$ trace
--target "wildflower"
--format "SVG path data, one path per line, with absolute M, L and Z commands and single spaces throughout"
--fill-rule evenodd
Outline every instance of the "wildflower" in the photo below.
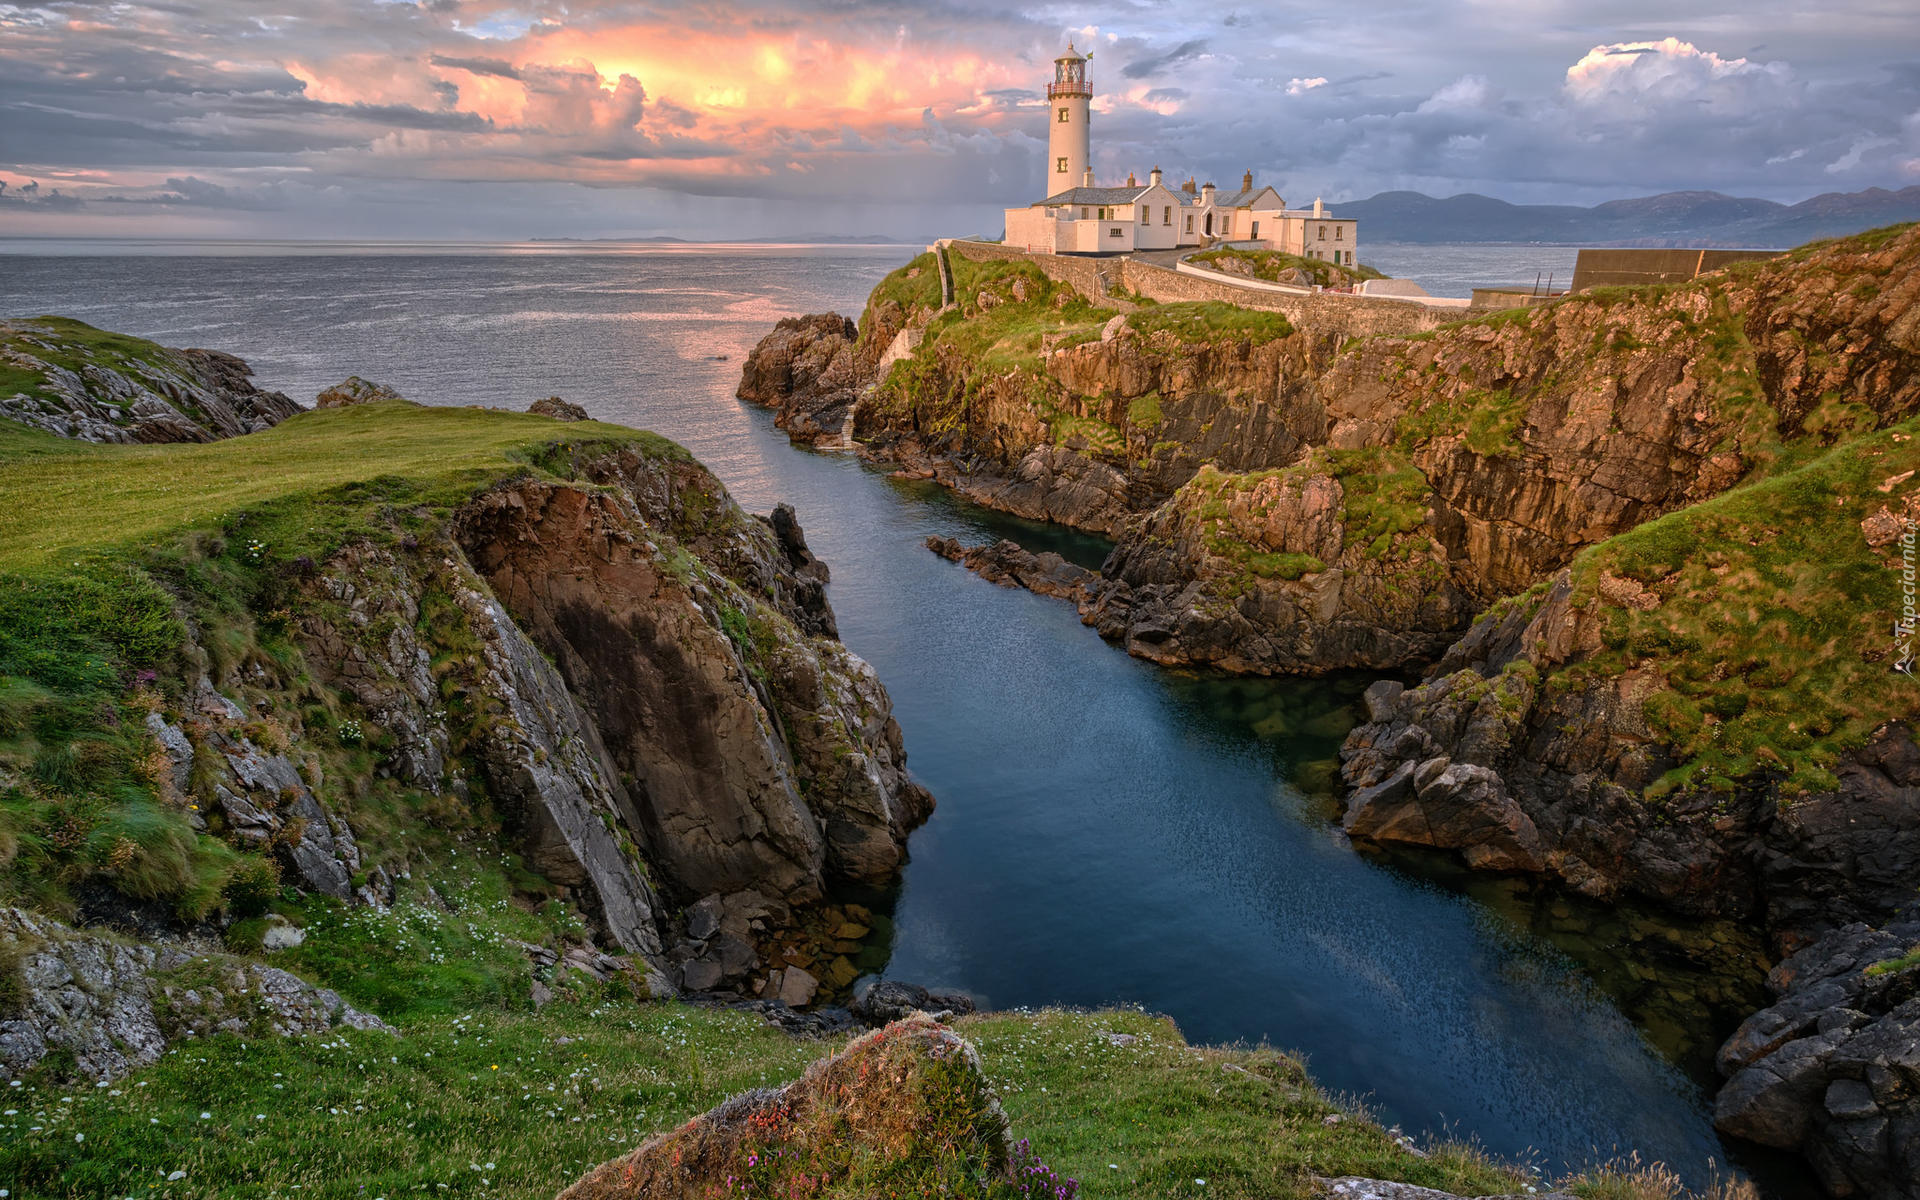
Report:
M 167 1175 L 167 1182 L 173 1182 L 185 1178 L 186 1174 L 185 1170 L 176 1170 Z
M 84 1142 L 86 1136 L 82 1133 L 75 1133 L 74 1138 L 76 1143 Z

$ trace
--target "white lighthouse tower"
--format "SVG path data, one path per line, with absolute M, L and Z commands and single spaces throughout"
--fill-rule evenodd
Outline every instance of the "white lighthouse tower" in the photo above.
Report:
M 1047 194 L 1054 194 L 1072 187 L 1091 185 L 1089 124 L 1091 89 L 1086 76 L 1087 59 L 1076 52 L 1070 42 L 1068 52 L 1055 60 L 1055 79 L 1048 85 L 1047 93 L 1051 108 Z

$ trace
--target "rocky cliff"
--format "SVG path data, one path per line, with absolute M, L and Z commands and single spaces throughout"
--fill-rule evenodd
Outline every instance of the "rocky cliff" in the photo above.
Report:
M 536 981 L 587 940 L 631 958 L 634 986 L 648 993 L 719 989 L 802 1004 L 852 982 L 854 942 L 867 929 L 835 901 L 842 887 L 891 880 L 933 800 L 907 775 L 900 731 L 874 671 L 839 643 L 819 564 L 790 508 L 752 518 L 683 450 L 649 434 L 510 414 L 427 408 L 375 396 L 253 436 L 232 469 L 273 472 L 277 455 L 309 456 L 328 429 L 386 427 L 393 454 L 448 438 L 440 475 L 398 476 L 372 451 L 365 482 L 281 497 L 126 548 L 0 574 L 0 854 L 14 863 L 6 894 L 62 916 L 162 939 L 195 934 L 248 944 L 276 893 L 381 912 L 464 842 L 509 853 L 530 905 L 553 899 L 586 921 L 572 939 L 528 950 Z M 177 503 L 167 480 L 117 479 L 129 505 Z M 62 451 L 50 438 L 30 449 L 73 458 L 70 471 L 118 470 L 115 458 Z M 585 955 L 591 975 L 626 969 Z
M 104 332 L 74 320 L 46 317 L 33 320 L 0 321 L 0 417 L 62 436 L 100 443 L 206 442 L 265 429 L 302 409 L 285 395 L 255 388 L 245 361 L 210 349 L 171 350 L 140 339 Z
M 1904 419 L 1920 407 L 1918 234 L 1911 226 L 1815 247 L 1670 288 L 1596 292 L 1409 337 L 1373 337 L 1338 346 L 1277 316 L 1212 304 L 1148 305 L 1117 316 L 1024 263 L 953 260 L 958 302 L 942 309 L 930 272 L 897 273 L 877 288 L 858 329 L 833 316 L 786 323 L 746 364 L 741 396 L 778 407 L 787 428 L 850 429 L 862 449 L 994 506 L 1119 537 L 1088 620 L 1144 657 L 1258 672 L 1313 672 L 1348 666 L 1382 667 L 1435 656 L 1488 604 L 1551 575 L 1583 547 L 1802 460 L 1838 439 Z

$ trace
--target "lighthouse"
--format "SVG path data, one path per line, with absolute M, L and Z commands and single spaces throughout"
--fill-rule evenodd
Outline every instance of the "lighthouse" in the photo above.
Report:
M 1051 194 L 1071 188 L 1091 184 L 1089 123 L 1091 92 L 1086 73 L 1087 59 L 1076 52 L 1070 42 L 1068 52 L 1055 60 L 1055 78 L 1046 88 L 1051 110 L 1047 193 Z

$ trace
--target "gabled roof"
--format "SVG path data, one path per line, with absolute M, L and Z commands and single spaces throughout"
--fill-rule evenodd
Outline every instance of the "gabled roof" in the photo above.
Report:
M 1083 186 L 1068 189 L 1050 196 L 1040 203 L 1044 206 L 1079 205 L 1109 206 L 1128 204 L 1153 188 L 1149 187 L 1088 187 Z
M 1251 205 L 1264 193 L 1274 191 L 1270 185 L 1263 185 L 1249 189 L 1245 189 L 1230 196 L 1224 196 L 1216 193 L 1215 206 L 1222 208 L 1239 208 Z M 1277 202 L 1280 198 L 1277 192 L 1273 195 Z

